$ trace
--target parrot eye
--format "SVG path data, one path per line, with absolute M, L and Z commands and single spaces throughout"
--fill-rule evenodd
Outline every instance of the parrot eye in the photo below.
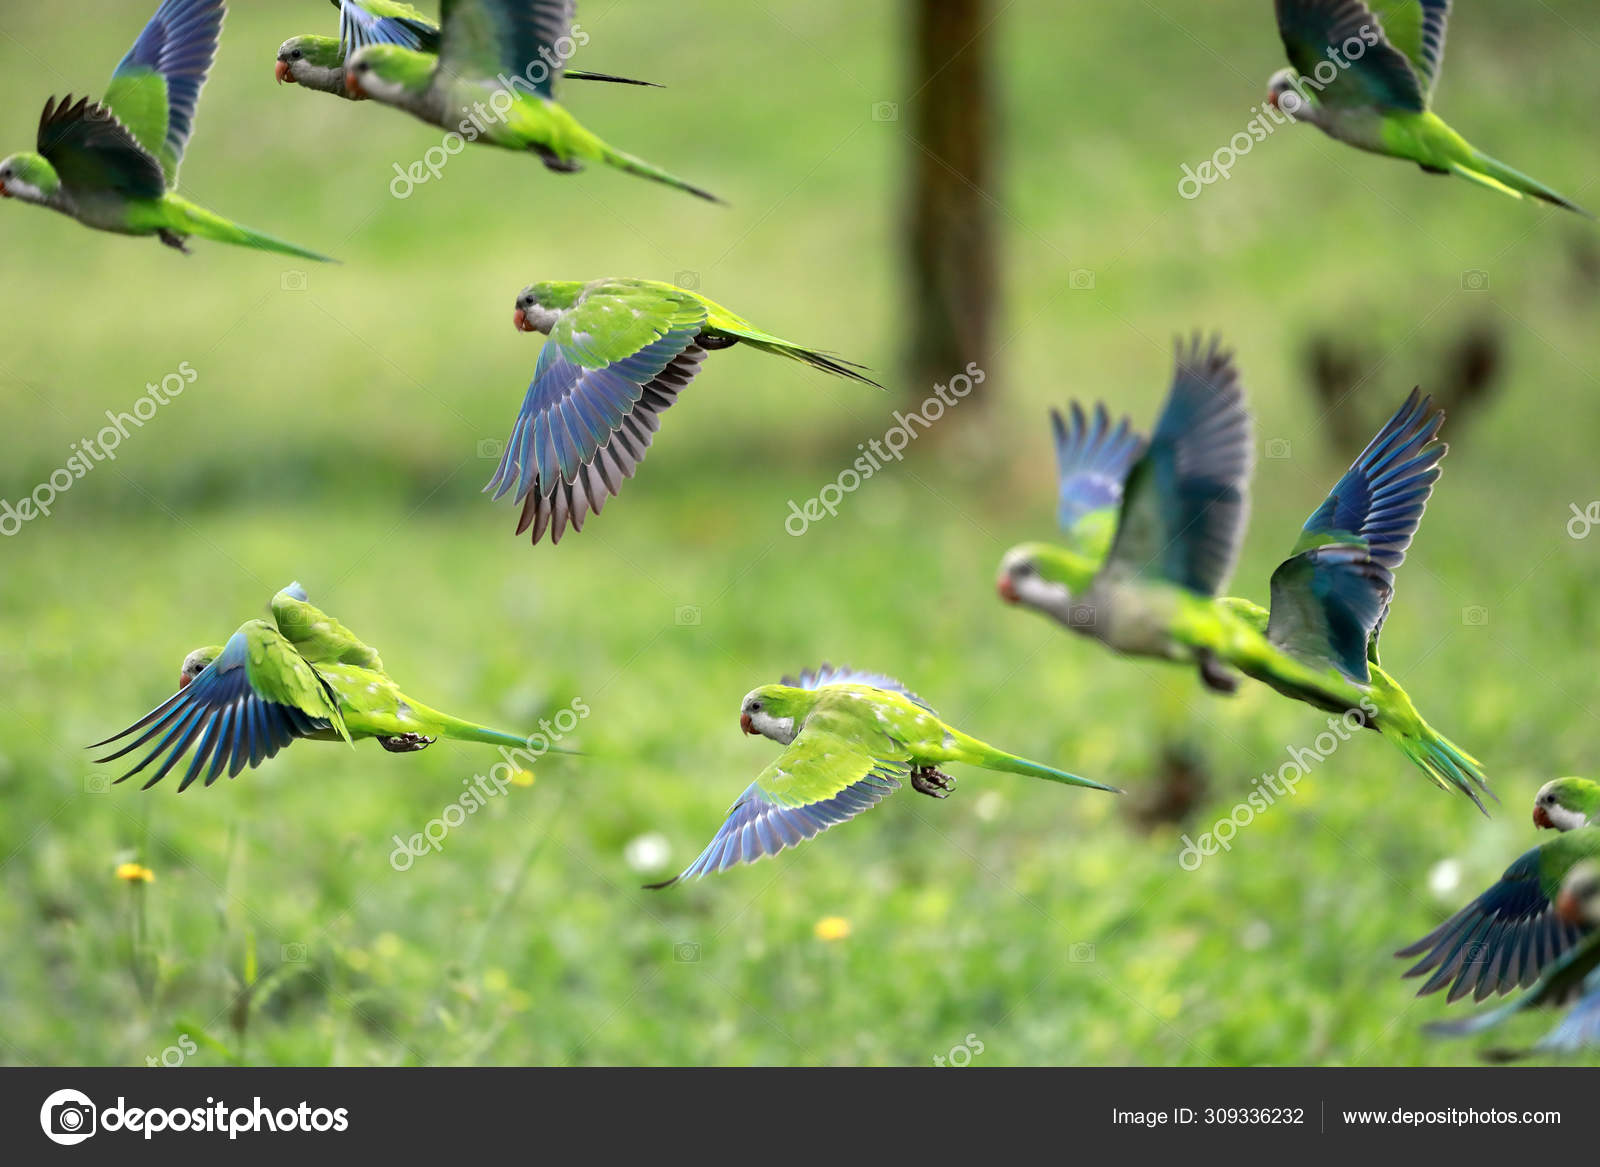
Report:
M 296 49 L 291 52 L 290 59 L 298 61 L 304 56 L 301 50 Z

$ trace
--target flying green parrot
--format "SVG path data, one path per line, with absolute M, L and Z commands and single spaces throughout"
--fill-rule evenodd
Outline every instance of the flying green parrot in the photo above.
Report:
M 272 601 L 271 620 L 249 620 L 224 644 L 190 652 L 181 666 L 178 692 L 127 729 L 89 748 L 109 745 L 139 733 L 139 737 L 97 762 L 110 762 L 154 742 L 138 765 L 116 780 L 120 782 L 140 772 L 165 753 L 165 761 L 143 787 L 147 789 L 159 782 L 187 753 L 191 759 L 178 790 L 184 790 L 203 774 L 209 787 L 227 766 L 229 778 L 268 759 L 297 738 L 331 741 L 374 738 L 390 753 L 406 753 L 424 749 L 440 737 L 526 749 L 527 738 L 486 728 L 436 711 L 404 695 L 384 670 L 379 655 L 336 620 L 312 606 L 298 582 L 279 592 Z M 554 746 L 545 752 L 570 753 Z
M 662 414 L 696 375 L 707 352 L 741 344 L 881 389 L 851 364 L 771 335 L 696 292 L 653 281 L 615 278 L 592 281 L 535 283 L 519 293 L 513 317 L 517 330 L 547 335 L 536 370 L 494 476 L 485 489 L 497 500 L 510 492 L 523 507 L 516 534 L 531 530 L 536 545 L 547 530 L 558 543 L 569 523 L 575 531 L 631 478 L 652 442 Z
M 437 56 L 440 38 L 438 26 L 412 5 L 393 0 L 329 0 L 340 12 L 340 37 L 309 34 L 290 38 L 280 47 L 275 65 L 278 84 L 289 83 L 352 100 L 359 99 L 345 87 L 347 56 L 370 44 L 391 44 Z M 577 70 L 562 71 L 567 80 L 588 80 L 657 88 L 655 83 Z
M 1295 699 L 1339 715 L 1358 711 L 1363 724 L 1385 736 L 1442 788 L 1460 790 L 1482 808 L 1478 791 L 1487 789 L 1480 763 L 1435 732 L 1417 712 L 1403 688 L 1378 665 L 1376 644 L 1393 593 L 1393 572 L 1402 563 L 1438 474 L 1446 446 L 1434 440 L 1443 416 L 1413 392 L 1309 519 L 1290 557 L 1273 573 L 1271 612 L 1246 600 L 1216 596 L 1243 520 L 1243 489 L 1248 470 L 1248 424 L 1238 395 L 1225 396 L 1223 423 L 1208 415 L 1200 386 L 1235 382 L 1230 360 L 1215 352 L 1204 358 L 1197 348 L 1181 356 L 1174 391 L 1148 451 L 1125 418 L 1113 427 L 1102 405 L 1091 420 L 1075 404 L 1070 421 L 1053 415 L 1061 483 L 1059 516 L 1068 545 L 1025 544 L 1006 553 L 997 585 L 1002 598 L 1045 614 L 1081 633 L 1105 640 L 1120 651 L 1196 660 L 1207 685 L 1222 692 L 1234 691 L 1233 669 Z M 1201 418 L 1210 436 L 1196 442 L 1183 418 Z M 1200 550 L 1210 571 L 1194 571 L 1197 538 L 1211 545 Z M 1164 644 L 1151 636 L 1164 628 L 1170 637 Z
M 37 130 L 37 152 L 17 153 L 0 162 L 0 197 L 14 198 L 63 213 L 93 229 L 134 236 L 156 236 L 165 244 L 185 253 L 191 236 L 327 263 L 327 257 L 242 227 L 178 196 L 174 190 L 182 157 L 192 133 L 197 104 L 213 60 L 225 12 L 224 0 L 165 0 L 115 71 L 102 103 L 68 97 L 47 101 Z
M 1572 950 L 1584 936 L 1585 929 L 1561 919 L 1555 905 L 1567 875 L 1583 862 L 1600 860 L 1600 828 L 1591 827 L 1564 833 L 1525 853 L 1506 870 L 1500 881 L 1425 937 L 1396 954 L 1400 959 L 1423 958 L 1404 975 L 1409 978 L 1431 974 L 1417 995 L 1427 995 L 1449 986 L 1448 999 L 1451 1003 L 1471 994 L 1478 1000 L 1532 986 L 1549 966 Z
M 1437 1036 L 1467 1036 L 1483 1033 L 1532 1008 L 1560 1008 L 1577 1001 L 1559 1025 L 1531 1048 L 1523 1050 L 1490 1050 L 1484 1056 L 1493 1061 L 1510 1061 L 1536 1055 L 1572 1055 L 1600 1046 L 1600 864 L 1585 861 L 1574 868 L 1566 877 L 1555 905 L 1564 922 L 1585 929 L 1584 939 L 1549 965 L 1532 990 L 1510 1004 L 1465 1020 L 1430 1024 L 1424 1031 Z
M 1565 832 L 1588 826 L 1600 826 L 1600 783 L 1577 777 L 1566 777 L 1546 783 L 1536 795 L 1533 821 L 1537 827 Z
M 938 768 L 944 764 L 957 763 L 1115 793 L 1119 790 L 1011 755 L 948 726 L 924 701 L 891 677 L 824 665 L 820 669 L 756 689 L 743 698 L 739 722 L 744 734 L 765 736 L 786 747 L 731 808 L 727 820 L 701 855 L 677 877 L 649 887 L 657 889 L 774 855 L 875 806 L 908 779 L 916 791 L 943 800 L 955 786 L 955 779 Z
M 580 171 L 585 163 L 604 163 L 634 175 L 669 185 L 715 203 L 722 201 L 714 195 L 632 155 L 616 150 L 580 124 L 554 97 L 555 74 L 562 63 L 561 45 L 571 45 L 574 0 L 442 0 L 439 55 L 398 43 L 373 43 L 356 51 L 347 59 L 345 85 L 350 94 L 396 106 L 425 122 L 498 147 L 537 154 L 549 170 L 564 173 Z
M 1412 161 L 1431 174 L 1453 174 L 1519 199 L 1531 196 L 1592 218 L 1590 213 L 1544 185 L 1476 149 L 1430 110 L 1432 93 L 1444 51 L 1451 0 L 1275 0 L 1278 27 L 1292 67 L 1270 77 L 1268 103 L 1297 121 L 1313 124 L 1329 136 L 1366 151 Z

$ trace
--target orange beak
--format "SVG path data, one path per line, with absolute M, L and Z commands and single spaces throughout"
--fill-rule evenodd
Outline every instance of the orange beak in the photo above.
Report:
M 0 197 L 9 198 L 13 197 L 5 186 L 4 182 L 0 182 Z
M 1019 603 L 1019 597 L 1009 575 L 1002 575 L 997 579 L 996 586 L 997 592 L 1002 600 L 1011 604 Z
M 345 78 L 345 82 L 347 90 L 351 95 L 357 98 L 364 98 L 367 96 L 361 88 L 358 82 L 356 75 L 353 71 L 347 71 Z
M 1564 888 L 1558 897 L 1555 905 L 1557 913 L 1561 919 L 1570 924 L 1581 925 L 1579 901 L 1569 890 Z
M 1540 829 L 1554 829 L 1554 824 L 1549 817 L 1543 806 L 1536 806 L 1532 816 L 1534 825 Z
M 191 683 L 193 679 L 185 673 L 180 673 L 179 688 L 181 690 L 185 688 Z
M 742 731 L 745 735 L 756 736 L 756 731 L 753 726 L 752 720 L 748 714 L 741 714 L 740 725 Z
M 514 324 L 518 331 L 527 332 L 532 331 L 527 319 L 526 312 L 519 307 L 514 311 Z
M 1267 101 L 1270 106 L 1275 109 L 1280 109 L 1279 100 L 1279 94 L 1276 92 L 1270 92 Z
M 288 62 L 280 59 L 276 62 L 275 73 L 277 83 L 281 85 L 286 82 L 292 83 L 293 79 L 290 73 Z

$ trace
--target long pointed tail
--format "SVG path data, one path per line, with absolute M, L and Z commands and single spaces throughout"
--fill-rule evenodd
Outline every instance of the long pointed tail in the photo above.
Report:
M 1460 176 L 1518 198 L 1530 196 L 1574 212 L 1591 219 L 1596 218 L 1592 213 L 1529 176 L 1512 168 L 1492 157 L 1474 149 L 1469 164 L 1454 163 L 1452 168 Z
M 834 357 L 826 353 L 794 344 L 769 334 L 752 331 L 728 331 L 728 335 L 735 337 L 742 343 L 761 351 L 798 361 L 821 371 L 881 389 L 882 385 L 866 376 L 863 366 Z
M 726 205 L 723 200 L 711 192 L 690 183 L 637 157 L 604 145 L 601 152 L 603 161 L 628 173 L 667 185 L 714 203 Z
M 1379 732 L 1396 746 L 1438 786 L 1447 790 L 1458 790 L 1469 797 L 1484 814 L 1489 814 L 1479 793 L 1495 797 L 1489 788 L 1480 762 L 1435 731 L 1418 717 L 1413 727 L 1407 728 L 1379 720 Z
M 316 262 L 333 263 L 338 262 L 327 256 L 243 227 L 196 205 L 170 197 L 171 204 L 181 212 L 181 221 L 174 228 L 181 233 L 211 240 L 304 259 Z
M 623 77 L 609 74 L 577 70 L 567 70 L 564 74 L 564 79 L 599 82 L 642 87 L 665 88 L 657 83 Z
M 546 732 L 538 731 L 525 735 L 499 731 L 451 716 L 411 701 L 412 709 L 430 730 L 453 740 L 508 747 L 540 754 L 549 753 L 580 757 L 582 752 L 557 746 Z
M 1119 788 L 1107 785 L 1018 757 L 990 747 L 987 755 L 978 763 L 989 769 L 1043 779 L 1067 785 L 1088 788 L 1116 794 L 1125 793 Z

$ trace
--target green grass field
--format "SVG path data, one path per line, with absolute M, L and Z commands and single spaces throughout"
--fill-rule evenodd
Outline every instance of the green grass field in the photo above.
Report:
M 402 202 L 388 184 L 439 137 L 400 115 L 271 83 L 277 43 L 296 32 L 335 30 L 326 3 L 236 4 L 182 176 L 189 198 L 345 261 L 319 268 L 197 241 L 191 258 L 11 203 L 0 206 L 0 498 L 17 501 L 67 461 L 71 446 L 186 362 L 195 382 L 0 548 L 0 1063 L 142 1065 L 188 1039 L 200 1064 L 922 1064 L 982 1042 L 971 1064 L 1472 1064 L 1473 1045 L 1431 1043 L 1418 1030 L 1453 1007 L 1415 997 L 1391 952 L 1429 929 L 1534 843 L 1532 793 L 1550 776 L 1593 771 L 1597 540 L 1569 538 L 1567 520 L 1595 499 L 1597 243 L 1593 224 L 1339 148 L 1309 128 L 1276 134 L 1193 202 L 1177 196 L 1178 178 L 1244 126 L 1283 56 L 1265 0 L 1155 7 L 996 3 L 1003 105 L 1005 293 L 987 403 L 969 402 L 799 539 L 783 520 L 929 391 L 895 373 L 905 311 L 896 238 L 907 137 L 875 104 L 911 105 L 896 4 L 585 1 L 583 67 L 662 80 L 659 92 L 588 86 L 568 97 L 596 131 L 729 199 L 725 210 L 610 172 L 563 179 L 511 154 L 471 149 Z M 1220 328 L 1240 353 L 1263 450 L 1250 535 L 1232 590 L 1253 599 L 1347 459 L 1329 447 L 1302 357 L 1313 332 L 1363 344 L 1378 362 L 1348 406 L 1375 420 L 1439 375 L 1448 341 L 1470 326 L 1498 329 L 1506 346 L 1501 393 L 1463 424 L 1401 581 L 1383 656 L 1434 724 L 1484 760 L 1503 802 L 1490 820 L 1430 785 L 1375 734 L 1347 744 L 1193 874 L 1179 866 L 1180 835 L 1206 830 L 1325 725 L 1323 716 L 1262 691 L 1212 698 L 1185 671 L 1119 659 L 996 601 L 993 569 L 1007 545 L 1053 532 L 1054 481 L 1045 408 L 1099 396 L 1147 427 L 1165 390 L 1174 333 Z M 409 757 L 307 742 L 213 789 L 106 787 L 84 746 L 128 724 L 169 693 L 185 652 L 222 639 L 293 578 L 376 647 L 401 684 L 432 705 L 513 730 L 581 698 L 583 760 L 550 760 L 400 873 L 390 856 L 498 757 L 492 749 L 444 743 Z M 515 509 L 479 496 L 535 364 L 539 341 L 511 330 L 512 298 L 530 280 L 606 275 L 685 279 L 767 327 L 883 370 L 888 396 L 742 350 L 717 355 L 674 411 L 641 473 L 587 530 L 554 548 L 512 539 Z M 774 749 L 737 731 L 745 691 L 825 658 L 897 674 L 966 731 L 1147 796 L 1169 746 L 1193 750 L 1212 780 L 1191 821 L 1142 830 L 1112 797 L 967 770 L 947 803 L 910 794 L 780 859 L 660 894 L 639 889 L 691 860 Z M 1591 4 L 1458 4 L 1438 109 L 1480 146 L 1593 207 L 1597 36 Z M 46 95 L 99 90 L 152 6 L 62 0 L 10 13 L 0 43 L 3 149 L 28 148 Z M 149 885 L 113 877 L 125 860 L 150 867 Z

